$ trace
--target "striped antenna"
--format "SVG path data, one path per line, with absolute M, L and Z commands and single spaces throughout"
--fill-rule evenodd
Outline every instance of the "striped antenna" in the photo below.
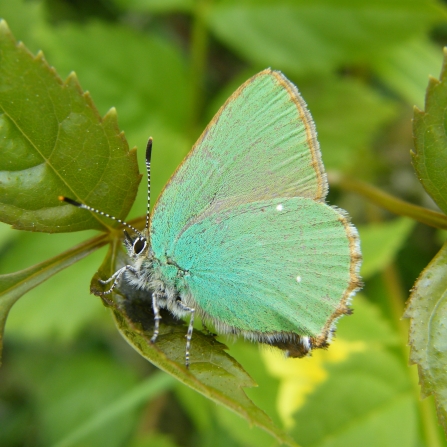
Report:
M 84 204 L 78 202 L 72 199 L 68 198 L 64 196 L 59 196 L 58 199 L 79 208 L 85 209 L 89 211 L 93 212 L 111 219 L 116 221 L 125 226 L 131 229 L 136 233 L 143 239 L 146 240 L 146 236 L 144 236 L 141 232 L 131 225 L 115 217 Z
M 150 185 L 151 181 L 150 178 L 151 162 L 152 144 L 153 140 L 152 137 L 150 137 L 147 144 L 146 151 L 146 161 L 145 161 L 147 173 L 147 210 L 145 230 L 147 235 L 149 230 L 150 208 L 150 200 L 151 192 Z

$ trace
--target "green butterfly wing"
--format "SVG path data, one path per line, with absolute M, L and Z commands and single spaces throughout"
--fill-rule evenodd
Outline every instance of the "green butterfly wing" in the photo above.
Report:
M 246 332 L 258 332 L 269 334 L 280 332 L 294 332 L 305 336 L 318 337 L 332 315 L 340 315 L 345 313 L 347 301 L 352 291 L 349 287 L 356 275 L 355 267 L 351 262 L 351 252 L 357 250 L 356 233 L 338 210 L 307 198 L 296 197 L 283 199 L 273 199 L 243 204 L 213 214 L 189 227 L 181 236 L 171 256 L 189 273 L 183 277 L 193 298 L 204 312 L 214 320 Z
M 277 345 L 283 335 L 292 334 L 311 337 L 314 346 L 325 345 L 333 320 L 347 312 L 346 304 L 359 285 L 358 271 L 360 256 L 357 233 L 347 220 L 343 212 L 324 204 L 327 184 L 312 120 L 296 88 L 279 72 L 265 70 L 244 83 L 222 107 L 170 181 L 159 199 L 151 217 L 150 235 L 153 254 L 161 262 L 160 275 L 177 288 L 187 303 L 196 307 L 205 318 L 209 317 L 222 332 L 242 333 L 249 337 Z M 187 273 L 179 279 L 173 275 L 173 262 Z
M 248 80 L 227 100 L 208 126 L 161 194 L 151 217 L 152 232 L 163 231 L 163 243 L 174 243 L 180 232 L 200 214 L 251 201 L 268 198 L 301 196 L 323 201 L 327 193 L 327 185 L 313 122 L 304 102 L 295 87 L 280 72 L 265 70 Z

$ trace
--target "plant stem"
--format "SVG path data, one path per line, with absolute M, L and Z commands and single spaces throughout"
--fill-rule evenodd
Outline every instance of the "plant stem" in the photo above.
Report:
M 373 186 L 361 181 L 343 176 L 335 172 L 330 172 L 328 177 L 331 184 L 344 190 L 354 192 L 367 198 L 372 202 L 381 207 L 395 214 L 406 216 L 425 224 L 440 229 L 447 229 L 447 216 L 441 213 L 409 203 L 393 196 Z
M 205 19 L 209 6 L 211 0 L 196 0 L 194 14 L 191 39 L 191 68 L 190 72 L 191 98 L 190 134 L 192 142 L 197 137 L 196 133 L 199 123 L 200 115 L 202 111 L 204 94 L 203 89 L 206 67 L 207 54 L 208 50 L 208 34 L 206 26 Z

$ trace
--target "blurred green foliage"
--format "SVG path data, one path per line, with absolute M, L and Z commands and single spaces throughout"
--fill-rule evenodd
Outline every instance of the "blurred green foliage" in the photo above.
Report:
M 408 202 L 435 210 L 437 206 L 421 186 L 411 164 L 413 104 L 423 109 L 429 74 L 437 78 L 442 66 L 442 46 L 447 45 L 447 6 L 441 0 L 315 0 L 45 0 L 0 0 L 0 17 L 6 20 L 14 36 L 35 53 L 40 50 L 63 80 L 74 69 L 82 89 L 87 90 L 102 117 L 114 106 L 130 147 L 138 146 L 139 165 L 143 167 L 144 145 L 149 135 L 154 137 L 152 188 L 154 199 L 222 102 L 248 77 L 269 66 L 284 72 L 299 88 L 315 120 L 325 165 L 333 180 L 329 202 L 348 210 L 362 238 L 364 290 L 353 302 L 354 316 L 340 320 L 337 336 L 330 349 L 302 360 L 289 360 L 245 342 L 229 343 L 229 352 L 260 386 L 246 390 L 249 397 L 301 446 L 447 446 L 438 422 L 432 396 L 421 401 L 416 366 L 408 367 L 408 320 L 401 320 L 411 286 L 440 249 L 445 233 L 383 209 L 337 180 L 340 176 L 362 180 Z M 88 284 L 105 254 L 103 250 L 83 259 L 26 294 L 14 304 L 7 321 L 0 381 L 0 446 L 22 446 L 267 446 L 278 445 L 275 439 L 236 415 L 154 368 L 125 344 L 100 301 L 88 295 Z M 19 232 L 2 223 L 0 227 L 0 273 L 16 272 L 44 261 L 95 235 L 94 231 L 60 234 Z M 425 394 L 445 390 L 447 379 L 428 360 L 418 361 L 436 384 L 434 390 L 424 384 Z M 146 187 L 140 187 L 129 218 L 144 214 Z M 439 139 L 434 137 L 429 155 L 434 168 L 438 168 Z M 124 193 L 116 206 L 125 216 L 133 192 Z M 438 123 L 420 117 L 417 132 L 422 134 Z M 440 278 L 446 275 L 442 255 L 434 262 Z M 444 191 L 433 193 L 424 185 L 442 208 L 446 196 Z M 114 199 L 103 189 L 101 200 L 113 207 Z M 447 106 L 438 102 L 429 112 L 434 115 Z M 436 356 L 443 353 L 442 338 L 437 339 Z M 417 318 L 418 293 L 410 316 Z M 413 345 L 425 354 L 424 339 Z M 418 289 L 430 294 L 427 280 Z M 37 137 L 43 142 L 47 129 L 41 129 Z M 436 284 L 442 297 L 445 284 Z M 442 311 L 442 298 L 434 301 Z M 81 145 L 86 135 L 77 135 Z M 83 179 L 74 179 L 82 189 Z M 8 132 L 3 122 L 2 137 Z

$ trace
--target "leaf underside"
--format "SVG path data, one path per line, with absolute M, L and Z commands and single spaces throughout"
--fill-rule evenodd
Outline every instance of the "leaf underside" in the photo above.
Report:
M 418 279 L 412 291 L 404 316 L 411 319 L 409 342 L 411 347 L 410 358 L 411 363 L 418 365 L 421 389 L 421 393 L 423 397 L 433 394 L 436 401 L 439 420 L 447 433 L 447 327 L 446 323 L 447 319 L 447 242 L 422 273 Z
M 435 397 L 439 420 L 447 434 L 447 329 L 445 323 L 447 316 L 447 243 L 440 251 L 420 275 L 412 291 L 404 316 L 411 319 L 409 342 L 411 347 L 410 362 L 418 365 L 422 396 L 425 397 L 431 394 Z M 414 167 L 419 179 L 427 192 L 445 214 L 447 210 L 447 132 L 447 123 L 445 118 L 447 111 L 447 50 L 444 48 L 444 59 L 440 79 L 430 78 L 426 94 L 424 111 L 414 108 L 413 130 L 415 151 L 412 155 Z

